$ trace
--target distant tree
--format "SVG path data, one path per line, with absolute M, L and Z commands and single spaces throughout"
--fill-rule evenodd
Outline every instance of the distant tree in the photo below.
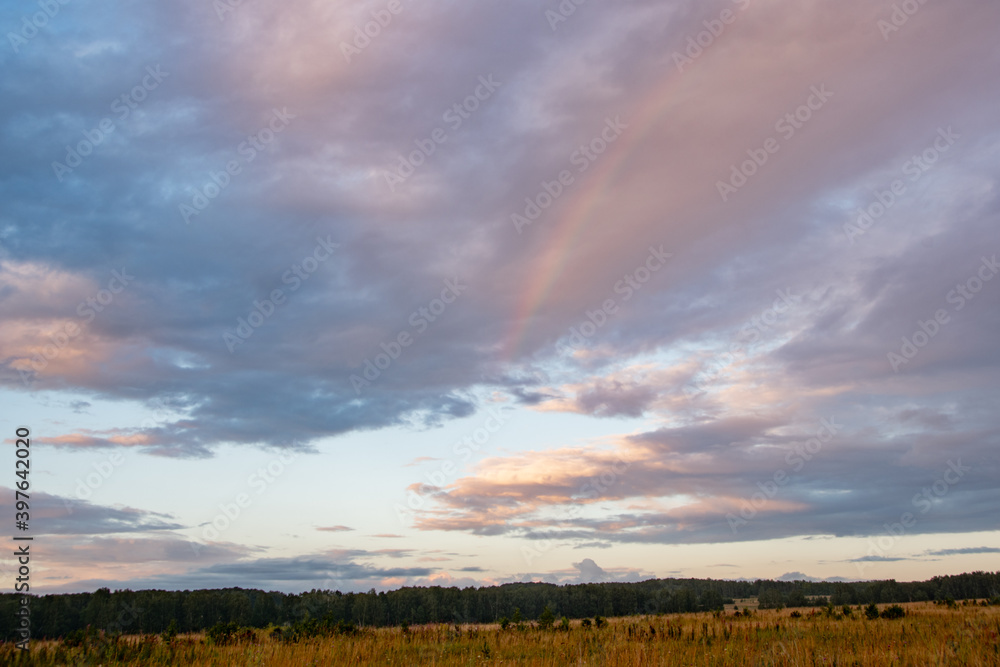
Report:
M 802 589 L 801 588 L 797 588 L 788 595 L 786 601 L 787 607 L 805 607 L 810 605 Z
M 169 643 L 177 637 L 178 631 L 176 619 L 172 619 L 167 629 L 162 633 L 161 637 L 165 643 Z
M 553 612 L 547 604 L 539 617 L 539 626 L 543 629 L 551 629 L 554 623 L 554 616 Z

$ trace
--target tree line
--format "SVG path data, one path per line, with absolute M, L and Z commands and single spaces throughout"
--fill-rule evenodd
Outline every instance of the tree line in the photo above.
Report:
M 479 588 L 407 587 L 385 592 L 349 593 L 315 590 L 298 595 L 239 588 L 188 591 L 99 589 L 91 593 L 30 596 L 32 636 L 36 638 L 58 638 L 86 628 L 124 634 L 201 631 L 223 622 L 248 627 L 283 626 L 313 619 L 333 624 L 376 626 L 431 623 L 489 623 L 517 616 L 529 620 L 538 619 L 547 609 L 557 617 L 579 618 L 604 616 L 715 611 L 739 598 L 757 598 L 761 608 L 792 607 L 992 598 L 1000 597 L 1000 572 L 975 572 L 918 582 L 874 581 L 850 583 L 764 580 L 738 581 L 703 579 L 655 579 L 631 583 L 597 583 L 566 585 L 539 583 L 514 583 Z M 0 637 L 13 639 L 20 594 L 0 594 Z

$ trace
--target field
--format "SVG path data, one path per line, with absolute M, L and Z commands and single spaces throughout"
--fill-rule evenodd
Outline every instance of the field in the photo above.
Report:
M 841 609 L 754 611 L 736 616 L 732 612 L 628 617 L 588 626 L 574 620 L 568 629 L 541 629 L 530 623 L 502 630 L 498 625 L 361 629 L 355 633 L 287 641 L 263 629 L 249 632 L 221 645 L 200 636 L 182 635 L 167 641 L 158 636 L 98 637 L 75 647 L 52 641 L 34 642 L 28 656 L 8 642 L 0 646 L 0 663 L 16 665 L 277 665 L 545 665 L 801 665 L 1000 665 L 1000 607 L 935 605 L 930 603 L 909 603 L 904 618 L 867 618 L 862 607 L 853 607 L 849 617 Z

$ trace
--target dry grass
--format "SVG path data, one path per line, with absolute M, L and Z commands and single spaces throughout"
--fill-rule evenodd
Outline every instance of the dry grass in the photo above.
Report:
M 759 611 L 750 616 L 695 614 L 613 619 L 606 628 L 583 628 L 577 620 L 569 631 L 510 628 L 502 632 L 498 626 L 419 626 L 405 632 L 398 628 L 366 629 L 356 635 L 313 639 L 290 643 L 273 640 L 263 631 L 257 631 L 256 641 L 226 646 L 209 645 L 198 636 L 181 636 L 168 645 L 156 637 L 129 637 L 115 649 L 99 646 L 67 648 L 56 642 L 35 642 L 30 656 L 17 655 L 10 643 L 0 647 L 0 664 L 46 665 L 61 664 L 146 665 L 265 665 L 284 666 L 325 665 L 607 665 L 611 666 L 684 665 L 865 665 L 958 665 L 975 666 L 1000 665 L 1000 607 L 962 607 L 952 609 L 927 603 L 905 604 L 909 615 L 899 620 L 866 620 L 856 607 L 851 618 L 831 617 L 824 612 L 806 611 L 801 618 L 791 618 L 791 610 Z

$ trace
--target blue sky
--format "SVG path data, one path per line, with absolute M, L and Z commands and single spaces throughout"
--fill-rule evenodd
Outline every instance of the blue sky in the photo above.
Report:
M 997 553 L 998 454 L 998 162 L 996 4 L 983 0 L 962 5 L 751 1 L 584 3 L 189 2 L 115 7 L 74 0 L 64 3 L 0 2 L 0 152 L 0 428 L 11 443 L 18 426 L 32 429 L 32 530 L 38 546 L 38 591 L 254 586 L 279 590 L 391 588 L 409 584 L 480 585 L 509 581 L 617 581 L 652 577 L 914 579 L 992 567 Z

